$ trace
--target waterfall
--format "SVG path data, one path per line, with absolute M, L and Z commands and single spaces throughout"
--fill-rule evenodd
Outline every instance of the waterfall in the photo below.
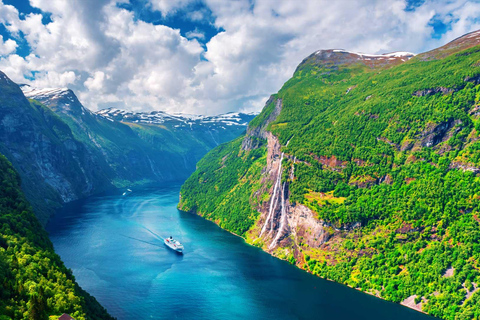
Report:
M 282 152 L 281 156 L 278 170 L 273 192 L 272 195 L 269 208 L 269 212 L 266 220 L 263 226 L 260 235 L 261 237 L 265 231 L 269 221 L 271 222 L 270 225 L 270 233 L 273 229 L 273 216 L 272 218 L 273 213 L 276 208 L 276 196 L 278 188 L 281 183 L 282 171 L 282 163 L 284 154 Z
M 269 249 L 271 249 L 275 247 L 277 243 L 278 240 L 282 234 L 285 226 L 286 218 L 285 198 L 285 190 L 286 182 L 284 182 L 281 192 L 281 210 L 280 225 L 274 240 L 272 242 L 269 247 Z
M 293 181 L 294 177 L 294 172 L 296 160 L 296 156 L 295 156 L 293 161 L 292 168 L 290 176 L 290 180 Z

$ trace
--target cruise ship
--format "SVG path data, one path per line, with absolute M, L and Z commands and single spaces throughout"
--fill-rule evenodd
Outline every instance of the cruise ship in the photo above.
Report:
M 180 253 L 183 253 L 184 248 L 182 244 L 178 241 L 174 239 L 170 236 L 170 237 L 165 239 L 164 242 L 164 244 L 173 250 Z

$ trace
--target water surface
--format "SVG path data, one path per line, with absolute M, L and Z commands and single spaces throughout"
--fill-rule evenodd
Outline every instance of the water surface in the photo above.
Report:
M 92 197 L 67 205 L 52 219 L 47 228 L 56 251 L 74 274 L 79 284 L 99 301 L 111 314 L 119 319 L 396 319 L 434 319 L 410 309 L 391 303 L 309 274 L 254 247 L 245 244 L 243 240 L 221 229 L 212 223 L 192 214 L 180 212 L 176 209 L 180 184 L 165 187 L 145 188 L 136 190 L 124 196 L 119 192 Z M 174 236 L 185 245 L 185 253 L 181 256 L 164 246 L 161 237 Z

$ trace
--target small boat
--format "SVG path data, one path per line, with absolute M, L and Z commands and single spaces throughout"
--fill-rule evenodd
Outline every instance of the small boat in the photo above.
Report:
M 132 192 L 132 190 L 131 189 L 127 189 L 127 191 L 126 191 L 121 195 L 124 196 Z
M 170 237 L 165 239 L 164 242 L 164 244 L 173 250 L 180 253 L 183 253 L 184 248 L 182 244 L 178 241 L 174 239 L 170 236 Z

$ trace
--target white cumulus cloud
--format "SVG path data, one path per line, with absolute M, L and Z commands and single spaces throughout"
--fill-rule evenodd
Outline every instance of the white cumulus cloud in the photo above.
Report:
M 82 102 L 91 109 L 113 106 L 134 110 L 154 109 L 167 111 L 210 114 L 238 110 L 252 111 L 260 109 L 269 95 L 276 92 L 291 75 L 302 59 L 318 49 L 339 48 L 370 53 L 401 51 L 421 52 L 441 45 L 467 32 L 479 29 L 480 3 L 463 0 L 426 1 L 413 10 L 405 10 L 408 4 L 403 0 L 370 0 L 348 1 L 306 0 L 302 1 L 280 0 L 233 1 L 203 0 L 203 7 L 196 6 L 194 11 L 185 13 L 184 18 L 198 24 L 199 28 L 182 35 L 180 30 L 139 20 L 132 12 L 116 4 L 129 1 L 101 0 L 65 1 L 61 0 L 30 0 L 31 5 L 50 13 L 50 22 L 44 25 L 41 14 L 21 15 L 15 7 L 3 4 L 0 0 L 0 21 L 12 35 L 10 39 L 0 38 L 0 69 L 17 82 L 42 87 L 67 86 L 75 90 Z M 156 10 L 167 16 L 181 12 L 199 1 L 149 0 L 148 10 Z M 206 40 L 201 25 L 208 16 L 220 32 L 203 45 L 198 42 Z M 17 53 L 20 37 L 24 37 L 32 52 L 24 58 Z M 448 27 L 441 37 L 433 37 L 432 18 Z
M 3 36 L 0 35 L 0 55 L 4 56 L 12 53 L 15 52 L 16 49 L 18 45 L 17 45 L 16 41 L 12 40 L 13 39 L 8 39 L 5 41 L 3 41 Z

